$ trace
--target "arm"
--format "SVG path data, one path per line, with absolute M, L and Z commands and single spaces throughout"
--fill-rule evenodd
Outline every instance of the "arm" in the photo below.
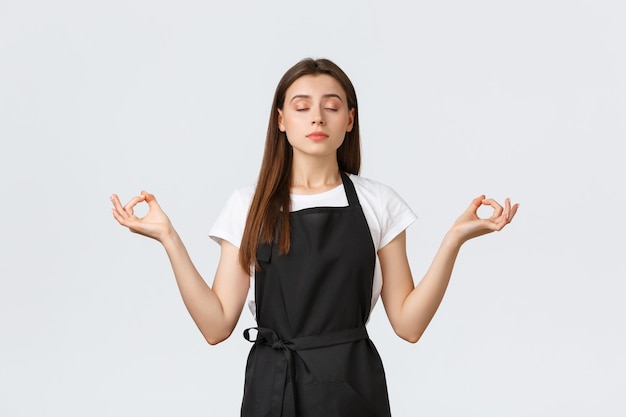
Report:
M 212 288 L 204 281 L 195 267 L 182 241 L 169 220 L 158 204 L 153 195 L 143 192 L 140 196 L 134 197 L 123 207 L 115 194 L 111 198 L 113 205 L 113 215 L 118 222 L 133 232 L 155 239 L 163 245 L 169 258 L 179 289 L 186 307 L 207 342 L 213 345 L 225 340 L 232 332 L 240 316 L 249 286 L 249 276 L 238 264 L 238 248 L 226 241 L 222 241 L 220 257 Z M 134 207 L 141 202 L 146 202 L 150 210 L 145 217 L 139 218 L 133 214 Z
M 406 253 L 406 235 L 404 231 L 378 252 L 383 276 L 383 285 L 381 296 L 388 316 L 394 330 L 401 338 L 413 343 L 417 342 L 427 327 L 438 308 L 446 291 L 457 255 L 463 243 L 472 238 L 500 230 L 512 220 L 518 208 L 517 204 L 511 207 L 510 201 L 506 199 L 504 208 L 493 200 L 480 196 L 474 200 L 445 236 L 427 272 L 417 286 L 414 285 Z M 477 211 L 481 205 L 491 206 L 494 210 L 493 215 L 487 219 L 478 218 Z

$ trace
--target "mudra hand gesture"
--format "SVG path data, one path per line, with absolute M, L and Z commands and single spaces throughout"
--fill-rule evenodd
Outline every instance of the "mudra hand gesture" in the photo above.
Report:
M 172 224 L 167 216 L 156 201 L 155 196 L 141 190 L 141 194 L 130 199 L 123 207 L 119 198 L 116 194 L 111 195 L 110 199 L 114 206 L 112 210 L 113 215 L 120 225 L 127 227 L 131 232 L 136 233 L 161 241 L 169 233 L 173 230 Z M 147 203 L 149 211 L 144 217 L 139 217 L 134 214 L 134 207 L 143 202 Z
M 519 204 L 512 205 L 509 198 L 505 199 L 504 208 L 496 201 L 492 199 L 486 199 L 483 194 L 473 200 L 469 206 L 465 211 L 455 222 L 451 230 L 457 236 L 461 243 L 473 238 L 496 231 L 502 230 L 505 226 L 511 222 L 517 211 Z M 492 208 L 493 212 L 491 216 L 487 218 L 482 218 L 478 216 L 478 209 L 483 206 L 488 206 Z

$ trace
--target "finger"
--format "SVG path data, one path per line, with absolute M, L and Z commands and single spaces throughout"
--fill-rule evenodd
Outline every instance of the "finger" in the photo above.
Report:
M 481 206 L 484 199 L 485 199 L 485 195 L 481 195 L 473 199 L 471 205 L 474 206 L 479 207 Z
M 473 199 L 472 201 L 466 210 L 466 212 L 475 214 L 482 204 L 482 203 L 486 196 L 482 195 Z
M 110 197 L 110 200 L 114 207 L 117 208 L 118 206 L 121 207 L 121 204 L 119 198 L 116 194 L 112 194 Z
M 137 196 L 133 198 L 124 206 L 122 206 L 118 196 L 113 193 L 110 198 L 116 212 L 121 218 L 128 218 L 133 217 L 133 207 L 140 202 L 144 200 L 144 196 Z
M 145 200 L 145 196 L 141 195 L 139 196 L 134 197 L 126 203 L 123 207 L 124 211 L 130 216 L 134 216 L 134 207 L 139 203 Z
M 519 207 L 519 203 L 515 203 L 511 208 L 508 218 L 508 222 L 510 223 L 516 214 Z
M 122 217 L 115 208 L 111 208 L 112 214 L 116 221 L 122 225 L 125 225 L 125 218 Z
M 141 195 L 145 198 L 146 204 L 147 202 L 150 207 L 156 206 L 154 205 L 158 206 L 157 200 L 156 199 L 154 195 L 149 193 L 145 191 L 141 191 Z
M 519 206 L 517 203 L 512 206 L 509 197 L 505 201 L 505 210 L 502 217 L 497 224 L 497 229 L 498 231 L 511 222 L 517 211 Z
M 119 197 L 115 194 L 111 195 L 110 199 L 114 207 L 113 209 L 115 213 L 116 213 L 118 217 L 125 217 L 126 213 L 123 208 L 120 201 Z
M 483 205 L 486 205 L 492 207 L 494 211 L 491 217 L 491 219 L 496 219 L 500 218 L 500 215 L 501 217 L 504 210 L 504 209 L 501 205 L 494 200 L 492 199 L 484 199 L 482 202 Z
M 114 202 L 115 207 L 111 209 L 113 215 L 116 221 L 121 225 L 130 228 L 133 220 L 133 218 L 128 216 L 127 212 L 123 210 L 119 201 L 119 200 Z M 111 201 L 114 201 L 113 197 Z
M 510 216 L 511 206 L 510 199 L 508 198 L 506 198 L 504 203 L 505 205 L 504 210 L 502 216 L 506 219 L 507 223 L 508 223 Z
M 515 203 L 512 207 L 510 198 L 505 199 L 505 209 L 503 214 L 507 221 L 507 223 L 509 223 L 515 214 L 519 205 Z

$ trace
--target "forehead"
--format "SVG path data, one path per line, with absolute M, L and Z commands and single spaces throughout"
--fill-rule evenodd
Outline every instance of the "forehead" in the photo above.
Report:
M 286 101 L 288 102 L 295 96 L 309 96 L 313 98 L 331 94 L 339 95 L 344 102 L 346 101 L 346 93 L 338 81 L 330 75 L 324 74 L 320 74 L 318 75 L 304 75 L 293 82 L 286 92 Z

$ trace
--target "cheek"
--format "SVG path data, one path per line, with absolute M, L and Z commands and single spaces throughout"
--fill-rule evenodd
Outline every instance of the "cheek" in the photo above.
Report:
M 279 124 L 279 128 L 284 132 L 288 130 L 293 130 L 298 124 L 297 114 L 295 118 L 293 114 L 283 114 L 281 117 L 280 115 L 278 120 Z
M 293 141 L 292 141 L 287 133 L 285 133 L 285 138 L 290 147 L 294 148 L 294 144 Z

